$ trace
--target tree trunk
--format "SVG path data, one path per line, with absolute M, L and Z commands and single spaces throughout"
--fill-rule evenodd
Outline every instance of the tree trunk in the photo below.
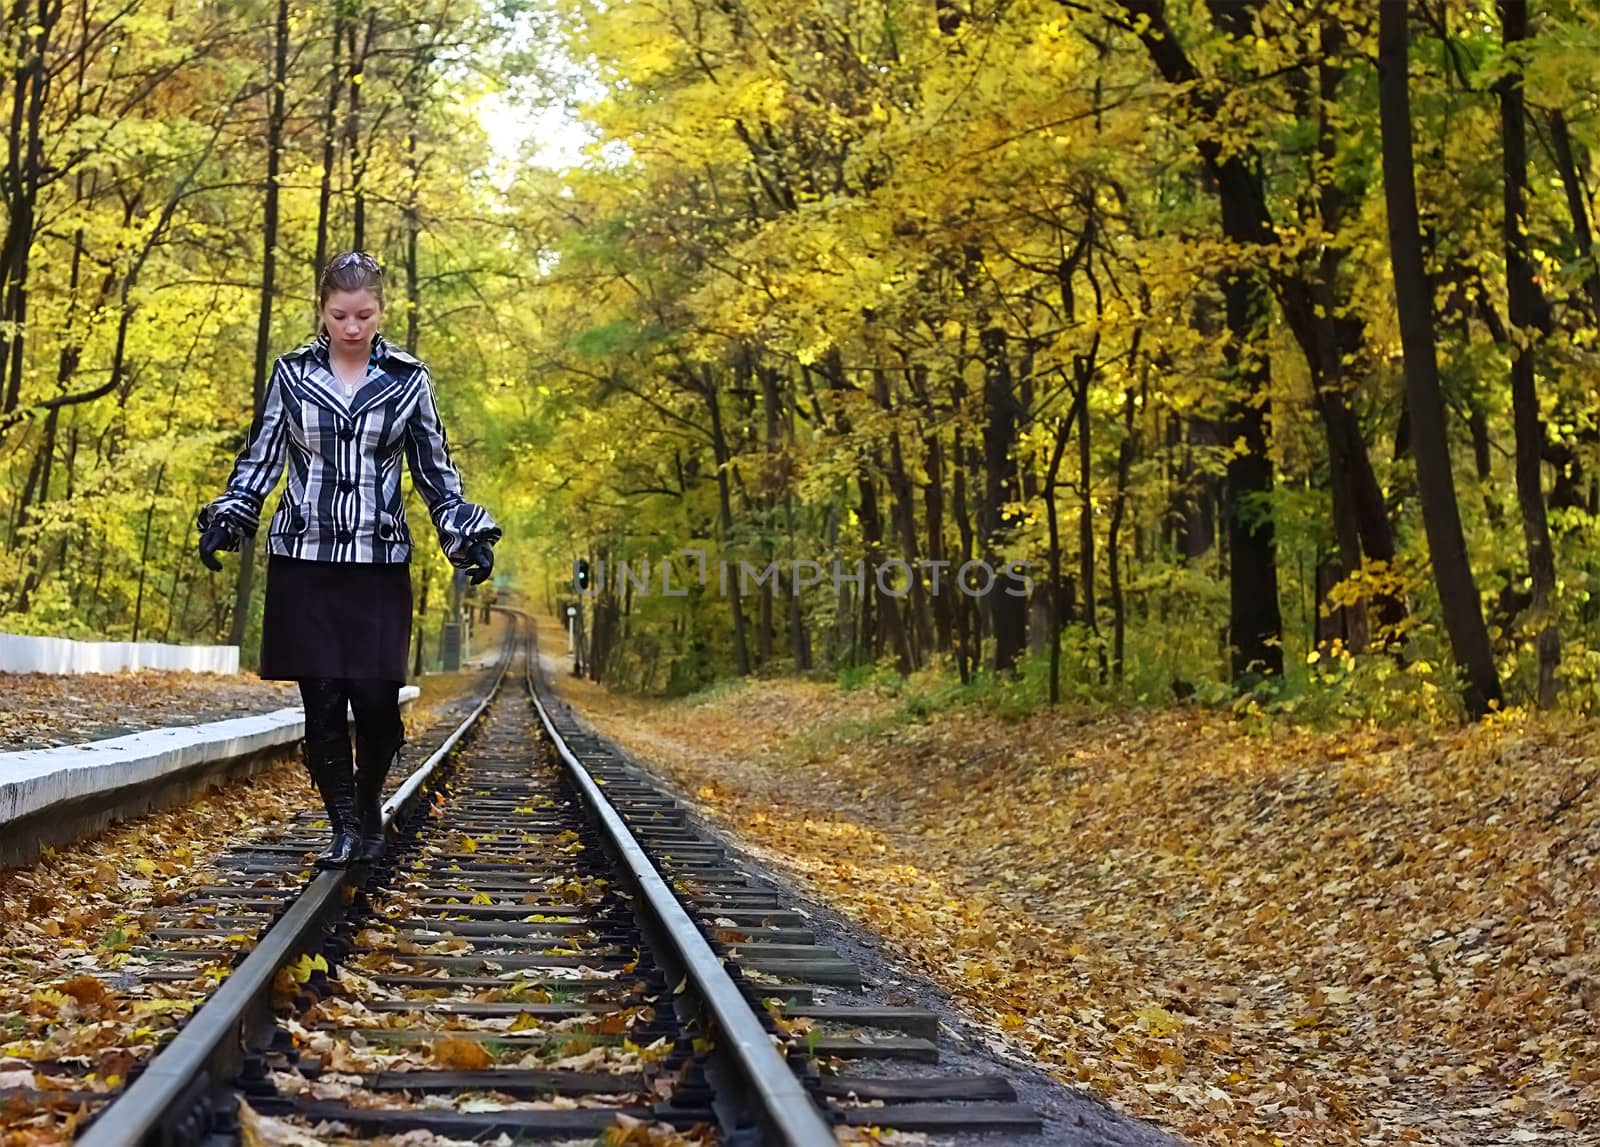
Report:
M 1593 328 L 1600 328 L 1600 259 L 1596 258 L 1588 204 L 1585 172 L 1580 167 L 1565 115 L 1558 109 L 1548 115 L 1551 148 L 1564 190 L 1571 222 L 1575 254 L 1584 267 L 1583 280 L 1584 298 Z M 1556 477 L 1549 504 L 1553 508 L 1587 510 L 1586 488 L 1590 483 L 1584 472 L 1582 456 L 1563 438 L 1558 442 L 1546 442 L 1546 459 L 1556 466 Z M 1557 412 L 1560 423 L 1578 422 L 1575 438 L 1591 450 L 1600 434 L 1588 421 L 1573 418 L 1569 412 Z M 1569 529 L 1584 528 L 1581 517 L 1569 520 Z M 1535 284 L 1535 306 L 1538 310 L 1539 287 Z
M 1108 676 L 1108 665 L 1104 649 L 1100 646 L 1096 600 L 1095 539 L 1093 516 L 1093 486 L 1091 440 L 1091 421 L 1088 392 L 1095 369 L 1092 355 L 1080 356 L 1076 365 L 1077 387 L 1075 405 L 1078 412 L 1079 512 L 1079 579 L 1083 596 L 1082 618 L 1095 643 L 1102 685 Z
M 4 381 L 0 413 L 10 413 L 20 405 L 31 252 L 36 228 L 35 214 L 41 175 L 43 108 L 49 77 L 44 56 L 58 12 L 47 0 L 40 0 L 33 28 L 26 28 L 26 4 L 18 0 L 8 24 L 14 36 L 26 36 L 26 44 L 19 53 L 13 80 L 13 100 L 3 187 L 7 224 L 0 254 L 0 366 Z
M 724 431 L 718 392 L 710 364 L 702 365 L 700 391 L 707 406 L 711 423 L 711 435 L 716 465 L 720 530 L 723 549 L 722 560 L 730 560 L 734 526 L 731 505 L 730 466 L 731 456 Z M 736 581 L 729 593 L 736 673 L 741 677 L 750 675 L 750 665 L 745 616 Z
M 404 254 L 405 288 L 407 305 L 405 347 L 408 353 L 417 354 L 419 343 L 420 306 L 420 278 L 418 258 L 418 249 L 420 230 L 420 161 L 418 157 L 418 131 L 416 122 L 417 108 L 413 106 L 407 138 L 408 191 L 404 214 L 405 242 Z
M 1067 595 L 1064 591 L 1058 507 L 1056 493 L 1060 468 L 1074 421 L 1084 410 L 1084 392 L 1079 390 L 1066 417 L 1055 429 L 1051 453 L 1047 466 L 1042 491 L 1046 509 L 1047 535 L 1049 656 L 1049 702 L 1053 705 L 1060 701 L 1060 637 L 1063 625 L 1070 614 Z
M 366 245 L 366 199 L 363 181 L 366 160 L 361 150 L 361 96 L 367 57 L 371 44 L 376 11 L 369 11 L 367 25 L 358 47 L 358 32 L 353 20 L 346 25 L 347 46 L 350 59 L 348 91 L 348 113 L 345 124 L 346 156 L 350 165 L 349 191 L 352 199 L 352 240 L 354 249 L 364 250 Z
M 1579 167 L 1566 117 L 1562 111 L 1556 110 L 1548 114 L 1552 150 L 1556 160 L 1558 174 L 1562 182 L 1572 223 L 1574 244 L 1578 258 L 1582 260 L 1585 268 L 1583 283 L 1594 321 L 1600 324 L 1600 260 L 1596 257 L 1590 217 L 1586 197 L 1585 178 Z
M 761 525 L 762 555 L 769 569 L 779 566 L 776 523 L 779 494 L 787 501 L 789 485 L 787 469 L 783 456 L 784 400 L 780 392 L 780 375 L 776 368 L 764 362 L 757 362 L 754 369 L 760 384 L 761 400 L 765 424 L 764 447 L 765 455 L 760 494 L 762 519 Z M 761 605 L 758 658 L 761 664 L 768 664 L 775 655 L 778 602 L 773 599 L 784 591 L 783 580 L 780 573 L 764 590 Z M 754 357 L 755 351 L 746 352 Z
M 1262 529 L 1246 529 L 1238 511 L 1241 500 L 1269 493 L 1273 479 L 1270 459 L 1237 458 L 1229 467 L 1228 518 L 1235 577 L 1242 575 L 1245 583 L 1231 585 L 1233 608 L 1230 623 L 1233 668 L 1259 659 L 1267 669 L 1281 673 L 1280 617 L 1276 599 L 1276 556 L 1269 518 L 1262 517 Z M 1224 234 L 1231 240 L 1250 247 L 1278 244 L 1259 175 L 1261 159 L 1251 146 L 1225 152 L 1218 136 L 1202 135 L 1196 144 L 1221 198 Z M 1169 23 L 1162 0 L 1123 0 L 1121 7 L 1137 22 L 1139 38 L 1166 81 L 1183 85 L 1193 114 L 1202 122 L 1216 119 L 1221 109 L 1221 85 L 1205 83 Z M 1371 557 L 1393 558 L 1393 534 L 1363 443 L 1341 400 L 1318 406 L 1326 421 L 1331 445 L 1343 450 L 1362 542 Z M 1318 391 L 1338 380 L 1326 377 L 1328 358 L 1319 348 L 1315 287 L 1306 275 L 1287 267 L 1273 272 L 1272 282 L 1287 321 L 1308 362 Z M 1229 414 L 1228 442 L 1260 433 L 1264 442 L 1267 422 L 1266 390 L 1255 391 Z M 1261 0 L 1228 3 L 1208 2 L 1215 26 L 1237 39 L 1253 32 L 1253 18 Z M 1259 273 L 1236 285 L 1229 304 L 1230 322 L 1241 313 L 1265 318 L 1265 291 Z M 1340 330 L 1339 353 L 1353 355 L 1360 340 L 1358 328 Z M 1267 376 L 1264 354 L 1246 372 L 1246 381 L 1265 387 Z M 1327 252 L 1320 278 L 1330 286 L 1342 252 Z M 1324 97 L 1330 99 L 1338 81 L 1338 69 L 1325 69 L 1321 79 Z M 1338 26 L 1324 27 L 1323 48 L 1330 53 L 1339 46 Z M 1398 601 L 1379 603 L 1386 620 L 1399 620 Z M 1323 201 L 1323 209 L 1342 210 L 1336 199 Z M 1252 512 L 1259 516 L 1271 513 L 1265 504 Z M 1261 608 L 1250 608 L 1251 596 Z
M 420 679 L 424 672 L 425 660 L 424 638 L 429 602 L 429 592 L 432 579 L 423 565 L 416 618 L 414 651 L 412 673 L 413 679 Z
M 281 155 L 283 146 L 289 31 L 289 0 L 278 0 L 274 35 L 273 81 L 270 92 L 267 128 L 267 170 L 263 212 L 263 256 L 252 386 L 253 418 L 260 419 L 263 410 L 269 375 L 273 309 L 275 300 L 276 252 L 279 224 Z M 256 567 L 256 537 L 245 538 L 241 546 L 232 623 L 228 643 L 243 648 Z
M 1555 568 L 1542 485 L 1542 464 L 1546 432 L 1540 414 L 1534 367 L 1534 312 L 1536 286 L 1526 231 L 1527 147 L 1522 75 L 1511 71 L 1498 84 L 1503 139 L 1504 191 L 1503 237 L 1505 242 L 1509 321 L 1515 333 L 1511 348 L 1511 381 L 1516 450 L 1516 486 L 1530 568 L 1532 600 L 1526 617 L 1539 630 L 1536 639 L 1538 666 L 1537 702 L 1541 708 L 1552 708 L 1556 700 L 1561 641 L 1554 608 Z M 1504 45 L 1509 59 L 1528 34 L 1527 0 L 1499 0 Z
M 1347 312 L 1347 293 L 1339 290 L 1346 248 L 1336 240 L 1323 244 L 1315 274 L 1302 292 L 1287 284 L 1279 289 L 1289 299 L 1285 311 L 1298 317 L 1291 324 L 1310 364 L 1318 414 L 1322 420 L 1329 451 L 1329 481 L 1335 505 L 1336 529 L 1346 573 L 1355 573 L 1363 557 L 1390 567 L 1396 554 L 1393 528 L 1371 461 L 1365 437 L 1346 396 L 1347 363 L 1359 359 L 1365 336 L 1360 321 Z M 1345 69 L 1332 63 L 1345 44 L 1344 30 L 1333 20 L 1324 20 L 1320 44 L 1322 60 L 1318 67 L 1317 156 L 1325 171 L 1332 172 L 1339 161 L 1337 143 L 1328 111 L 1336 104 Z M 1325 235 L 1338 236 L 1348 214 L 1346 193 L 1332 177 L 1315 181 L 1319 221 Z M 1380 637 L 1387 644 L 1401 634 L 1408 612 L 1404 599 L 1396 593 L 1379 593 L 1374 601 Z M 1369 629 L 1364 607 L 1358 607 L 1347 629 L 1364 647 Z
M 931 592 L 935 648 L 942 654 L 951 651 L 953 644 L 953 592 L 950 571 L 941 564 L 947 562 L 944 534 L 944 449 L 941 435 L 937 428 L 925 437 L 928 482 L 924 492 L 924 509 L 928 556 L 931 569 L 942 571 L 937 592 Z
M 1108 559 L 1108 582 L 1113 612 L 1112 676 L 1119 685 L 1123 680 L 1125 651 L 1126 611 L 1121 573 L 1120 535 L 1126 512 L 1132 465 L 1138 453 L 1138 440 L 1135 419 L 1138 405 L 1136 391 L 1130 386 L 1124 394 L 1123 440 L 1119 445 L 1115 493 L 1107 539 Z M 1143 370 L 1147 375 L 1149 368 L 1147 360 Z
M 932 641 L 925 591 L 918 569 L 918 553 L 913 486 L 906 467 L 898 430 L 891 430 L 889 437 L 889 460 L 886 478 L 892 499 L 891 514 L 904 560 L 911 571 L 904 623 L 907 659 L 912 671 L 925 663 Z M 874 377 L 876 398 L 885 411 L 892 414 L 893 406 L 886 370 L 875 370 Z
M 957 583 L 956 573 L 962 565 L 972 560 L 975 549 L 975 533 L 968 504 L 967 487 L 968 462 L 971 451 L 964 441 L 962 431 L 958 428 L 954 431 L 952 456 L 954 464 L 952 483 L 953 508 L 960 542 L 959 562 L 952 561 L 949 592 L 952 596 L 955 628 L 954 639 L 957 656 L 958 674 L 963 684 L 970 683 L 981 655 L 980 636 L 973 622 L 974 610 L 970 599 Z
M 884 564 L 884 533 L 883 518 L 879 505 L 874 466 L 863 466 L 858 473 L 859 504 L 858 510 L 865 556 L 865 584 L 862 590 L 864 605 L 869 604 L 877 623 L 875 631 L 868 622 L 863 622 L 866 629 L 874 634 L 872 653 L 874 660 L 886 646 L 893 651 L 898 671 L 906 676 L 914 669 L 909 641 L 897 598 L 883 589 L 878 576 Z
M 1407 410 L 1431 560 L 1445 624 L 1455 659 L 1465 675 L 1463 702 L 1472 719 L 1480 719 L 1501 702 L 1501 687 L 1483 618 L 1480 599 L 1467 556 L 1450 460 L 1445 410 L 1438 377 L 1431 284 L 1424 265 L 1414 177 L 1408 77 L 1409 2 L 1394 0 L 1379 6 L 1379 97 L 1384 181 L 1397 310 L 1403 349 Z
M 991 326 L 980 335 L 984 361 L 985 389 L 984 393 L 985 421 L 983 439 L 985 480 L 982 528 L 986 558 L 998 577 L 985 598 L 996 642 L 994 666 L 997 671 L 1012 669 L 1026 646 L 1026 599 L 1006 593 L 999 585 L 998 576 L 1004 563 L 1003 549 L 1011 523 L 1006 512 L 1006 505 L 1019 499 L 1018 476 L 1014 453 L 1017 419 L 1005 330 Z
M 1272 506 L 1273 470 L 1267 442 L 1270 413 L 1270 361 L 1263 339 L 1269 303 L 1266 290 L 1254 273 L 1229 273 L 1223 287 L 1230 335 L 1227 354 L 1237 383 L 1245 393 L 1230 402 L 1226 421 L 1225 440 L 1244 445 L 1230 454 L 1226 469 L 1227 504 L 1225 509 L 1230 567 L 1230 611 L 1229 626 L 1230 672 L 1235 681 L 1249 674 L 1283 676 L 1282 624 L 1278 595 L 1275 535 Z M 1235 234 L 1240 222 L 1231 196 L 1223 195 L 1224 232 Z
M 796 572 L 793 565 L 795 558 L 795 535 L 793 501 L 792 495 L 786 494 L 784 502 L 785 524 L 791 566 L 786 605 L 791 655 L 796 673 L 808 672 L 812 667 L 812 655 L 809 634 L 805 621 Z
M 136 644 L 139 640 L 146 584 L 147 580 L 152 532 L 156 505 L 154 500 L 159 496 L 166 468 L 164 463 L 159 466 L 152 492 L 152 499 L 147 509 L 143 532 L 134 611 L 129 641 Z
M 7 549 L 15 551 L 20 544 L 22 531 L 26 526 L 28 517 L 27 508 L 33 497 L 39 482 L 41 469 L 43 464 L 43 453 L 40 449 L 34 453 L 22 491 L 17 500 L 17 508 L 11 518 Z
M 339 99 L 342 93 L 341 80 L 341 65 L 344 30 L 348 18 L 346 5 L 341 3 L 334 6 L 334 24 L 330 40 L 330 63 L 326 101 L 323 108 L 321 135 L 322 144 L 312 290 L 313 324 L 318 324 L 320 275 L 331 256 L 329 249 L 334 171 L 337 152 Z

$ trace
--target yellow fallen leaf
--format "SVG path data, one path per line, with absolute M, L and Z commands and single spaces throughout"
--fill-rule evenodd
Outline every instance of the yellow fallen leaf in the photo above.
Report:
M 302 954 L 296 961 L 289 965 L 288 970 L 291 978 L 295 984 L 303 984 L 308 981 L 313 971 L 319 970 L 328 973 L 328 966 L 324 957 L 320 955 L 314 956 L 307 954 Z
M 185 999 L 157 999 L 155 1000 L 134 1000 L 130 1005 L 130 1011 L 136 1017 L 192 1011 L 197 1001 Z
M 33 992 L 29 998 L 33 1001 L 43 1005 L 58 1013 L 73 1006 L 74 1002 L 72 998 L 63 992 L 52 989 L 41 989 Z
M 483 1070 L 492 1066 L 493 1060 L 482 1044 L 476 1041 L 458 1038 L 443 1038 L 432 1044 L 432 1059 L 441 1069 L 468 1070 Z

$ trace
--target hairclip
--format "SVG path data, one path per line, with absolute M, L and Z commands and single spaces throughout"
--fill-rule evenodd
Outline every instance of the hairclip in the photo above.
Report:
M 336 256 L 328 264 L 328 271 L 337 270 L 352 264 L 358 264 L 378 274 L 382 273 L 380 265 L 372 255 L 362 251 L 349 251 Z

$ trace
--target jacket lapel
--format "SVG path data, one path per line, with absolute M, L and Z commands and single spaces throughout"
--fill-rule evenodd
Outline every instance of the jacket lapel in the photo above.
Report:
M 313 401 L 343 418 L 349 417 L 350 412 L 347 402 L 339 396 L 335 389 L 336 385 L 330 370 L 319 362 L 313 360 L 308 363 L 304 378 L 307 394 Z
M 313 360 L 304 360 L 294 380 L 294 387 L 300 397 L 309 400 L 341 418 L 347 418 L 349 413 L 347 406 L 331 389 L 331 377 L 328 372 Z
M 398 377 L 385 369 L 380 369 L 371 380 L 365 383 L 352 400 L 349 412 L 351 417 L 358 419 L 374 406 L 408 393 L 413 381 L 412 377 Z

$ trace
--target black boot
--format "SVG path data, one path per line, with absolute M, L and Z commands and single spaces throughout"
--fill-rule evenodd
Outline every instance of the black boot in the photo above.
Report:
M 356 809 L 356 784 L 351 765 L 350 747 L 347 739 L 342 745 L 337 742 L 315 745 L 307 744 L 305 750 L 306 767 L 323 801 L 333 833 L 331 846 L 315 859 L 316 867 L 324 869 L 348 867 L 360 845 Z
M 404 744 L 404 739 L 373 737 L 362 733 L 358 727 L 356 738 L 355 800 L 359 826 L 359 845 L 354 859 L 362 863 L 374 863 L 382 857 L 385 847 L 385 839 L 381 805 L 385 781 Z

